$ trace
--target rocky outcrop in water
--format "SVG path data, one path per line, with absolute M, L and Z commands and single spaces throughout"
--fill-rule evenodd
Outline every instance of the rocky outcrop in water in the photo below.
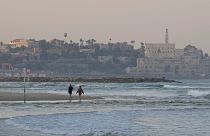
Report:
M 132 83 L 149 82 L 178 82 L 178 81 L 166 79 L 164 78 L 127 78 L 119 77 L 121 78 L 115 77 L 105 77 L 93 78 L 71 77 L 31 77 L 30 80 L 30 82 L 89 82 L 112 83 Z M 21 82 L 23 81 L 23 77 L 9 77 L 7 78 L 3 77 L 5 78 L 0 78 L 0 82 Z

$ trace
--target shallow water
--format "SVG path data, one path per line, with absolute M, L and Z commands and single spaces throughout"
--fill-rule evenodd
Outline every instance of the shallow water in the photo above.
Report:
M 21 102 L 4 102 L 0 103 L 0 118 L 9 118 L 3 121 L 8 125 L 29 134 L 32 132 L 38 132 L 43 135 L 44 134 L 72 136 L 84 135 L 93 136 L 117 135 L 136 136 L 161 136 L 165 135 L 174 136 L 180 135 L 187 136 L 195 136 L 199 135 L 206 136 L 210 136 L 210 80 L 186 80 L 181 83 L 72 83 L 74 86 L 74 94 L 79 85 L 82 85 L 86 95 L 103 97 L 104 99 L 84 101 L 81 104 L 76 101 L 69 103 L 68 101 L 46 102 L 32 102 L 24 104 Z M 62 82 L 64 83 L 30 83 L 27 88 L 26 92 L 36 92 L 66 94 L 68 86 L 68 83 Z M 22 83 L 0 83 L 0 91 L 22 92 Z M 3 127 L 0 122 L 0 130 Z
M 200 109 L 184 109 L 180 110 L 176 109 L 177 110 L 148 110 L 144 111 L 140 110 L 118 111 L 90 112 L 69 114 L 44 115 L 19 117 L 13 118 L 6 121 L 8 123 L 24 129 L 41 131 L 47 133 L 57 134 L 76 135 L 83 135 L 81 134 L 90 135 L 102 135 L 106 134 L 113 135 L 129 135 L 133 136 L 142 135 L 155 135 L 159 136 L 166 135 L 172 136 L 177 135 L 205 135 L 210 134 L 210 118 L 209 109 L 205 109 L 201 111 Z

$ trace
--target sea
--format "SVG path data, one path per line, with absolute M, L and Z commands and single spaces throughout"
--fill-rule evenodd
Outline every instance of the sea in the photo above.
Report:
M 0 102 L 0 136 L 210 136 L 210 80 L 180 80 L 182 83 L 166 83 L 162 82 L 158 83 L 97 83 L 71 82 L 74 88 L 73 95 L 76 95 L 76 91 L 78 86 L 82 85 L 86 96 L 91 96 L 97 98 L 90 100 L 84 100 L 80 103 L 78 100 L 68 101 L 35 101 L 23 103 L 22 101 L 16 102 L 8 102 L 6 101 Z M 68 82 L 37 82 L 33 83 L 27 83 L 26 89 L 26 93 L 42 93 L 63 94 L 67 95 Z M 23 93 L 23 82 L 5 82 L 0 84 L 0 92 L 10 92 Z

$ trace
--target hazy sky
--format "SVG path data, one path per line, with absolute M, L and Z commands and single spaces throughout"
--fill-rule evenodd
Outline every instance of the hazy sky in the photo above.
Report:
M 176 43 L 177 48 L 183 48 L 185 45 L 190 44 L 195 45 L 209 53 L 210 53 L 210 0 L 0 0 L 0 40 L 5 42 L 15 38 L 26 38 L 45 39 L 49 40 L 53 38 L 63 39 L 63 33 L 65 32 L 69 33 L 68 40 L 72 39 L 72 40 L 77 41 L 81 38 L 85 39 L 94 38 L 100 42 L 107 42 L 110 37 L 115 41 L 127 41 L 136 40 L 138 44 L 142 41 L 147 42 L 163 42 L 165 29 L 166 27 L 169 29 L 170 41 Z

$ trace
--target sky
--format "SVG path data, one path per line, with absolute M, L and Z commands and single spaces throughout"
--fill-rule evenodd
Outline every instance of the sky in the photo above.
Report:
M 13 39 L 20 38 L 28 39 L 33 38 L 38 40 L 43 39 L 50 40 L 54 38 L 63 39 L 64 32 L 68 33 L 67 40 L 79 41 L 80 37 L 86 40 L 92 38 L 96 39 L 97 41 L 107 43 L 111 37 L 113 42 L 122 41 L 130 41 L 135 40 L 137 45 L 141 42 L 159 43 L 164 42 L 165 30 L 167 27 L 169 30 L 169 41 L 176 44 L 176 48 L 182 48 L 189 44 L 193 45 L 203 50 L 208 53 L 210 53 L 210 0 L 0 0 L 0 41 L 8 42 Z

